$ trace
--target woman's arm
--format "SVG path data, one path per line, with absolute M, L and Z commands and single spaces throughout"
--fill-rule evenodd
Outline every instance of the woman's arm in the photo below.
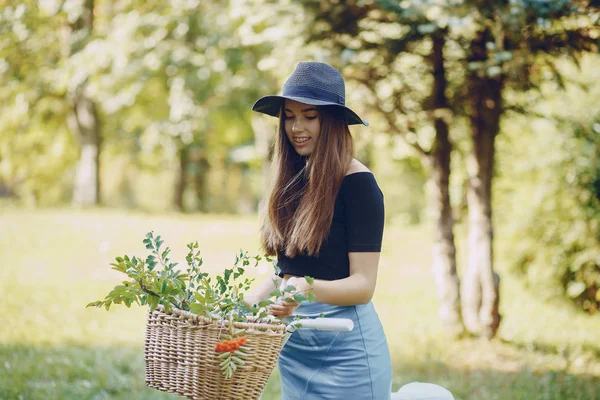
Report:
M 344 306 L 368 303 L 372 299 L 376 285 L 378 266 L 380 255 L 378 252 L 353 252 L 349 254 L 350 268 L 350 273 L 349 277 L 332 281 L 314 279 L 312 292 L 315 296 L 315 300 L 327 304 Z
M 315 301 L 333 305 L 346 306 L 368 303 L 372 298 L 376 285 L 378 266 L 380 256 L 380 252 L 349 252 L 350 272 L 350 276 L 346 278 L 331 281 L 315 279 L 312 285 L 309 285 L 304 278 L 292 277 L 287 280 L 286 286 L 294 286 L 296 291 L 305 294 L 312 292 L 315 296 Z M 270 306 L 271 313 L 280 318 L 285 318 L 290 317 L 299 306 L 297 302 L 286 302 L 282 301 Z M 291 297 L 294 293 L 289 294 Z
M 249 307 L 262 301 L 267 299 L 272 291 L 279 287 L 281 283 L 282 278 L 277 275 L 272 275 L 267 279 L 256 289 L 244 297 L 244 300 Z

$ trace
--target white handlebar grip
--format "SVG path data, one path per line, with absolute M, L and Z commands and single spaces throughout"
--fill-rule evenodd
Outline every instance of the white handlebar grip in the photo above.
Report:
M 315 319 L 301 319 L 292 323 L 296 329 L 309 329 L 327 331 L 352 331 L 354 326 L 353 320 L 342 318 L 317 318 Z

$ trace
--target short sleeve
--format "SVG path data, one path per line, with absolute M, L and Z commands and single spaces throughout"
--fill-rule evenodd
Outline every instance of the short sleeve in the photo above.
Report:
M 378 186 L 373 174 L 369 172 L 360 172 L 346 176 L 341 187 L 345 209 L 345 215 L 348 246 L 348 252 L 381 252 L 385 215 L 383 194 Z

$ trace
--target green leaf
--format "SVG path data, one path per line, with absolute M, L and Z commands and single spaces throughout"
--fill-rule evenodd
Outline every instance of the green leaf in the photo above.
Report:
M 232 356 L 231 358 L 233 362 L 239 365 L 243 365 L 245 364 L 244 360 L 241 359 L 235 356 Z
M 125 273 L 127 268 L 125 264 L 121 263 L 117 264 L 112 263 L 114 264 L 109 264 L 113 266 L 112 270 L 117 270 L 117 271 Z
M 269 297 L 279 297 L 283 295 L 283 294 L 280 289 L 274 289 L 269 295 Z
M 157 307 L 159 303 L 159 299 L 155 296 L 149 296 L 148 299 L 148 304 L 150 308 L 151 311 L 154 311 Z
M 228 283 L 231 275 L 233 271 L 232 269 L 225 269 L 224 272 L 224 280 L 227 284 Z
M 307 298 L 307 297 L 301 294 L 295 294 L 293 297 L 294 301 L 297 301 L 295 302 L 300 303 L 308 299 Z
M 203 304 L 196 303 L 192 303 L 190 306 L 189 311 L 194 314 L 199 315 L 203 315 L 206 310 L 206 306 Z
M 243 358 L 247 358 L 248 356 L 249 355 L 244 352 L 243 352 L 238 349 L 239 350 L 235 350 L 233 354 L 239 357 Z M 241 350 L 241 347 L 240 348 Z
M 269 305 L 274 304 L 274 302 L 270 300 L 264 300 L 258 303 L 259 308 L 260 307 L 265 307 Z
M 314 301 L 316 297 L 314 293 L 310 292 L 309 294 L 308 292 L 307 298 L 309 302 L 313 302 Z
M 296 290 L 296 287 L 292 285 L 288 285 L 290 286 L 285 287 L 283 291 L 284 293 L 288 293 L 292 292 Z
M 309 276 L 304 276 L 304 277 L 306 281 L 309 285 L 313 285 L 314 281 L 314 278 L 313 278 Z
M 273 264 L 274 271 L 276 275 L 279 275 L 281 272 L 280 268 L 278 266 L 277 260 L 273 259 L 272 262 L 272 266 Z

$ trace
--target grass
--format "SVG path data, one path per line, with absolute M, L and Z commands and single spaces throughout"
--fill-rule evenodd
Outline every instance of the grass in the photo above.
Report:
M 257 233 L 258 221 L 253 217 L 193 216 L 174 214 L 151 215 L 135 212 L 100 210 L 81 211 L 65 210 L 26 210 L 7 208 L 0 215 L 0 300 L 0 399 L 174 399 L 179 397 L 145 388 L 142 351 L 145 317 L 145 309 L 117 307 L 108 311 L 84 308 L 88 302 L 100 299 L 120 280 L 120 274 L 110 269 L 109 264 L 117 255 L 146 255 L 141 240 L 150 229 L 162 235 L 176 260 L 183 260 L 187 242 L 198 240 L 203 250 L 204 264 L 210 272 L 231 265 L 236 251 L 242 248 L 253 253 L 258 250 Z M 374 302 L 386 331 L 394 365 L 394 390 L 411 381 L 426 381 L 440 384 L 451 390 L 457 399 L 523 399 L 531 400 L 600 399 L 600 318 L 580 314 L 568 305 L 558 302 L 550 303 L 527 291 L 502 268 L 502 259 L 498 260 L 502 277 L 502 326 L 496 339 L 489 341 L 476 339 L 452 340 L 446 337 L 437 317 L 437 298 L 430 268 L 431 234 L 427 227 L 408 228 L 389 224 L 386 233 L 377 291 Z M 279 399 L 278 377 L 275 371 L 265 390 L 264 400 Z M 252 273 L 260 279 L 269 273 L 267 266 Z M 464 256 L 461 245 L 458 256 Z

